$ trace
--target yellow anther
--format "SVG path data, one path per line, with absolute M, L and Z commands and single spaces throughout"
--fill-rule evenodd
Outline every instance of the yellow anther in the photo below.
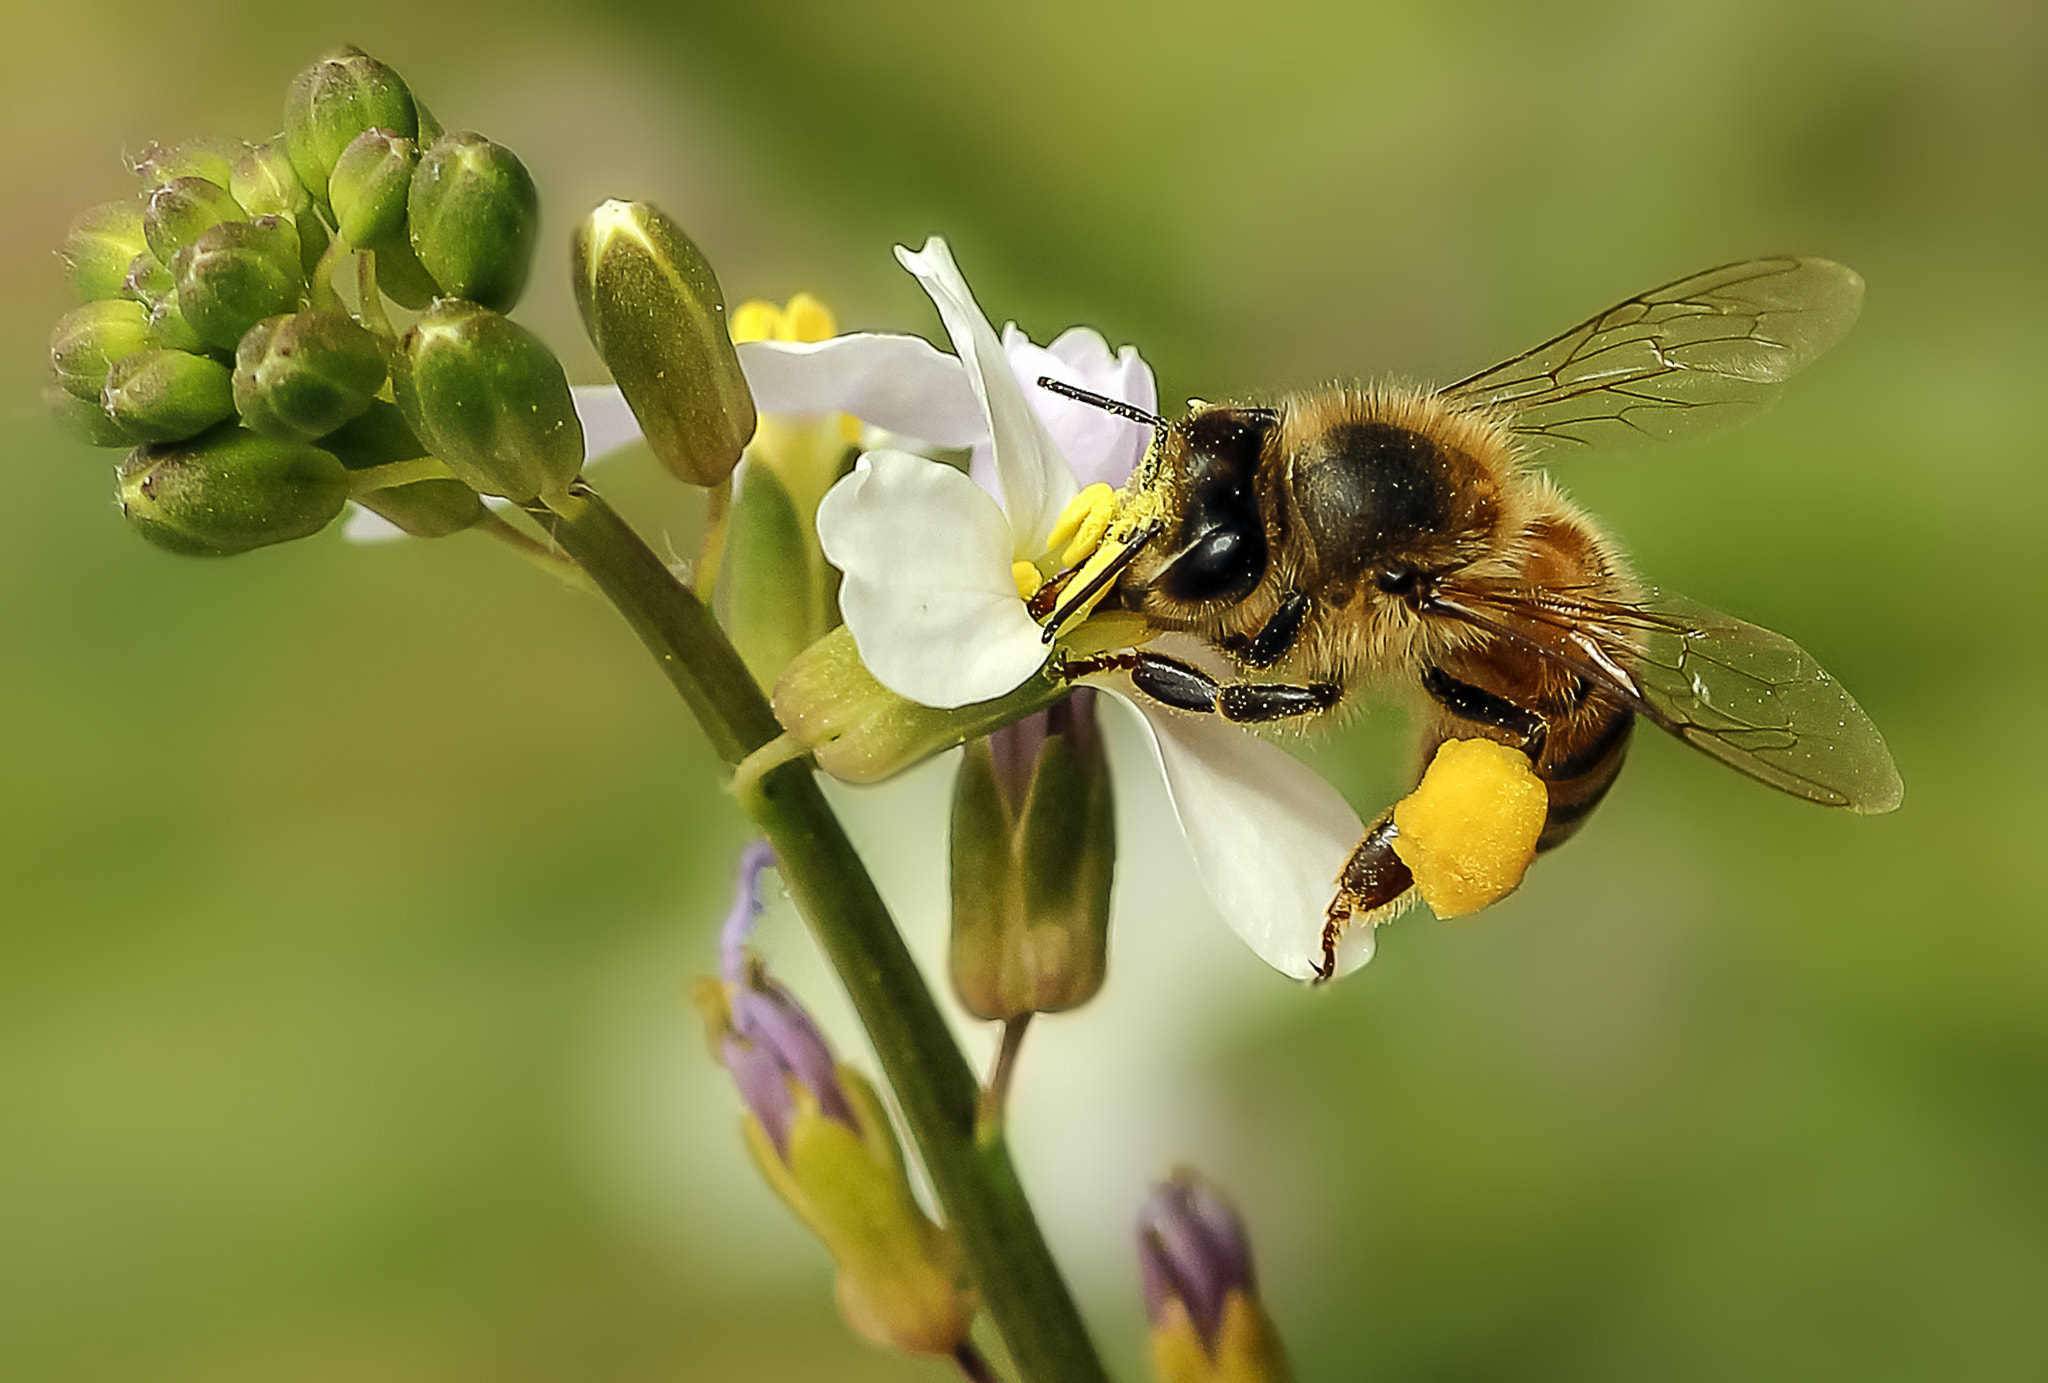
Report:
M 780 339 L 779 334 L 782 327 L 783 311 L 774 304 L 763 300 L 748 300 L 732 310 L 729 317 L 729 329 L 732 340 L 736 343 L 753 342 Z
M 807 292 L 800 292 L 791 298 L 783 310 L 779 333 L 776 339 L 793 342 L 817 342 L 837 336 L 836 318 L 830 309 L 818 298 Z
M 1013 563 L 1012 575 L 1021 599 L 1029 600 L 1043 586 L 1043 580 L 1036 566 L 1031 562 L 1019 560 Z
M 1048 550 L 1061 550 L 1060 565 L 1068 568 L 1096 551 L 1115 514 L 1116 492 L 1104 483 L 1096 482 L 1081 490 L 1065 508 L 1048 536 Z
M 851 414 L 839 414 L 839 429 L 841 441 L 848 445 L 859 444 L 863 434 L 862 420 Z

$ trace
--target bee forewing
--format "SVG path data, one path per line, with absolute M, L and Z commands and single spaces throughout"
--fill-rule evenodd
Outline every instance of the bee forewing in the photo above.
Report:
M 1629 300 L 1514 359 L 1446 387 L 1438 396 L 1456 408 L 1485 410 L 1533 448 L 1554 444 L 1618 444 L 1694 433 L 1752 416 L 1770 405 L 1783 382 L 1840 339 L 1861 310 L 1862 278 L 1844 265 L 1816 258 L 1772 258 L 1727 265 L 1669 284 Z

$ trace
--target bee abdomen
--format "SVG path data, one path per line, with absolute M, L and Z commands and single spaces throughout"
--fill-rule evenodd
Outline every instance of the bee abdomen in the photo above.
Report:
M 1612 786 L 1625 760 L 1636 718 L 1627 707 L 1595 700 L 1553 731 L 1535 771 L 1549 789 L 1549 811 L 1537 845 L 1539 851 L 1551 850 L 1575 834 Z

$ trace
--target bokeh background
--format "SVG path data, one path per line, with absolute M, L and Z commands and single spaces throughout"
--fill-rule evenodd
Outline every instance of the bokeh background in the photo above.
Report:
M 2038 1379 L 2048 1369 L 2048 908 L 2043 908 L 2044 450 L 2039 401 L 2048 370 L 2048 9 L 2009 3 L 1087 5 L 552 3 L 7 4 L 0 56 L 0 354 L 8 432 L 0 568 L 0 1377 L 54 1381 L 939 1379 L 947 1374 L 854 1344 L 834 1316 L 826 1263 L 748 1172 L 682 986 L 704 967 L 742 830 L 695 731 L 614 617 L 478 538 L 353 549 L 333 536 L 215 564 L 148 549 L 109 511 L 109 458 L 56 437 L 33 404 L 48 326 L 67 305 L 53 249 L 70 214 L 125 187 L 118 155 L 153 138 L 273 132 L 291 72 L 336 42 L 357 41 L 399 68 L 451 126 L 483 129 L 528 160 L 552 217 L 548 260 L 521 315 L 594 380 L 557 258 L 568 225 L 603 195 L 651 196 L 687 221 L 737 298 L 820 291 L 851 327 L 936 330 L 889 244 L 947 233 L 986 306 L 1044 338 L 1077 321 L 1143 347 L 1171 400 L 1391 372 L 1441 381 L 1494 362 L 1628 294 L 1715 262 L 1784 250 L 1840 257 L 1870 282 L 1863 322 L 1759 424 L 1665 450 L 1575 458 L 1564 478 L 1659 582 L 1797 637 L 1850 685 L 1888 734 L 1909 788 L 1897 815 L 1854 820 L 1779 797 L 1651 734 L 1592 826 L 1505 905 L 1468 924 L 1403 921 L 1360 977 L 1312 996 L 1265 973 L 1205 911 L 1142 771 L 1122 774 L 1127 857 L 1112 983 L 1093 1009 L 1036 1033 L 1018 1092 L 1024 1173 L 1122 1376 L 1140 1377 L 1141 1311 L 1123 1229 L 1148 1177 L 1187 1157 L 1232 1189 L 1255 1229 L 1265 1292 L 1306 1379 Z M 931 945 L 944 766 L 847 806 L 909 928 Z M 1370 813 L 1395 791 L 1408 755 L 1398 713 L 1321 741 L 1315 758 Z M 629 461 L 607 483 L 656 536 L 688 528 L 678 496 Z M 783 907 L 763 943 L 820 1008 L 838 1001 Z

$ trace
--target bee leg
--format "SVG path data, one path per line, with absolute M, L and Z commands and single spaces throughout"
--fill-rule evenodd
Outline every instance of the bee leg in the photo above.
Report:
M 1273 666 L 1291 650 L 1312 608 L 1311 597 L 1299 592 L 1289 592 L 1282 599 L 1277 609 L 1258 633 L 1248 638 L 1241 635 L 1230 635 L 1220 641 L 1220 646 L 1244 666 L 1261 669 Z
M 1257 723 L 1313 714 L 1332 708 L 1342 697 L 1342 689 L 1334 684 L 1222 683 L 1188 662 L 1159 653 L 1135 651 L 1066 659 L 1058 668 L 1059 677 L 1069 681 L 1104 671 L 1128 671 L 1136 688 L 1160 703 L 1184 711 L 1219 714 L 1236 723 Z
M 1516 747 L 1526 754 L 1533 764 L 1541 760 L 1547 741 L 1550 724 L 1543 715 L 1483 689 L 1452 677 L 1437 667 L 1431 666 L 1424 669 L 1421 680 L 1425 689 L 1444 709 L 1461 719 L 1502 730 L 1516 737 Z
M 1318 984 L 1334 976 L 1337 962 L 1336 949 L 1342 934 L 1352 925 L 1370 925 L 1394 916 L 1413 900 L 1413 875 L 1394 850 L 1393 841 L 1397 833 L 1390 810 L 1370 827 L 1350 856 L 1338 880 L 1338 890 L 1329 907 L 1321 941 L 1321 961 L 1316 967 Z

